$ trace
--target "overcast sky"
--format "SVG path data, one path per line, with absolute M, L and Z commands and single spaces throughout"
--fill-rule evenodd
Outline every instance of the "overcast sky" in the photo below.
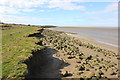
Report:
M 106 0 L 106 2 L 104 2 L 101 0 L 89 0 L 89 2 L 86 0 L 0 0 L 0 19 L 2 22 L 11 23 L 26 24 L 43 25 L 48 25 L 65 26 L 105 26 L 109 27 L 118 26 L 118 1 L 116 0 Z

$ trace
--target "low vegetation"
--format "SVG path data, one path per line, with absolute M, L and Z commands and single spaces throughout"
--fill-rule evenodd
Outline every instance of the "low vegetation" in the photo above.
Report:
M 39 27 L 44 28 L 57 27 L 53 25 L 43 25 L 45 26 L 41 25 L 33 25 L 27 24 L 29 25 L 17 24 L 9 24 L 4 23 L 0 24 L 1 25 L 3 25 L 1 27 Z M 3 29 L 4 29 L 5 28 L 3 28 Z
M 31 56 L 32 56 L 31 51 L 34 50 L 41 49 L 45 47 L 43 46 L 42 46 L 35 44 L 35 43 L 39 41 L 37 38 L 33 37 L 28 37 L 28 35 L 33 33 L 37 32 L 38 28 L 36 27 L 13 27 L 9 28 L 3 28 L 2 33 L 2 38 L 3 36 L 2 41 L 2 73 L 3 79 L 10 78 L 17 78 L 17 80 L 20 78 L 20 79 L 24 78 L 24 76 L 27 72 L 27 65 L 23 63 L 23 62 Z

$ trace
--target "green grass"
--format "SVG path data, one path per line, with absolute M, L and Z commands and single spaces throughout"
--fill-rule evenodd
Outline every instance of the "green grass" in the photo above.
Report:
M 38 45 L 34 43 L 40 41 L 37 38 L 33 37 L 26 37 L 30 34 L 34 34 L 32 33 L 38 32 L 36 31 L 40 28 L 34 27 L 16 27 L 12 28 L 12 27 L 8 29 L 7 27 L 5 30 L 5 27 L 2 31 L 2 77 L 5 78 L 20 78 L 20 79 L 24 77 L 21 77 L 27 73 L 27 65 L 23 63 L 22 62 L 27 59 L 31 56 L 32 56 L 31 51 L 37 49 L 41 49 L 45 47 Z
M 1 51 L 2 53 L 2 48 L 1 43 L 2 45 L 2 30 L 0 30 L 0 79 L 2 76 L 2 58 Z
M 0 25 L 3 25 L 1 26 L 0 27 L 27 27 L 25 26 L 30 27 L 43 27 L 46 28 L 55 27 L 57 26 L 49 25 L 42 26 L 38 25 L 33 25 L 27 24 L 29 25 L 19 24 L 7 24 L 5 23 Z

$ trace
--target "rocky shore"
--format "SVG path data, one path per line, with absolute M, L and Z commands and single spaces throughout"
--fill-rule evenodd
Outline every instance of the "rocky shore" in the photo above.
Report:
M 42 44 L 53 49 L 57 50 L 57 53 L 53 54 L 54 57 L 59 59 L 65 62 L 64 64 L 60 63 L 60 73 L 61 74 L 63 78 L 88 78 L 92 79 L 109 78 L 117 78 L 118 76 L 118 61 L 117 57 L 118 57 L 117 53 L 114 52 L 109 50 L 103 49 L 99 47 L 97 47 L 89 43 L 86 43 L 81 40 L 78 39 L 74 37 L 68 36 L 68 33 L 57 31 L 45 29 L 42 33 L 45 37 L 42 38 Z M 55 63 L 58 64 L 59 64 L 59 63 Z

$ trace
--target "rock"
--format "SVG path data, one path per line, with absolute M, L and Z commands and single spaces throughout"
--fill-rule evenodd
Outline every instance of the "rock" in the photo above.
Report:
M 79 61 L 75 61 L 78 63 L 81 63 L 80 59 Z
M 75 58 L 75 56 L 70 56 L 72 55 L 68 56 L 68 60 L 69 59 Z
M 96 71 L 101 75 L 105 74 L 100 70 Z
M 101 58 L 101 61 L 103 61 L 103 58 Z
M 101 75 L 102 78 L 108 78 L 104 75 Z
M 86 71 L 90 71 L 90 69 L 86 69 Z
M 80 55 L 79 58 L 81 61 L 83 59 Z
M 70 76 L 70 72 L 69 74 L 68 71 L 63 71 L 62 74 L 63 78 L 64 77 Z
M 60 57 L 60 55 L 58 54 L 55 55 L 58 57 Z
M 101 75 L 105 74 L 100 70 L 98 70 L 95 74 L 95 75 L 97 78 L 101 78 Z
M 80 75 L 84 73 L 85 72 L 78 72 L 77 75 Z
M 80 56 L 84 55 L 82 52 L 78 55 Z
M 45 41 L 43 44 L 44 45 L 46 45 Z
M 83 63 L 87 63 L 85 59 L 84 58 L 81 62 Z
M 91 60 L 92 58 L 91 54 L 90 56 L 87 56 L 86 60 Z
M 102 69 L 102 66 L 99 66 L 99 69 Z
M 80 66 L 79 71 L 81 71 L 85 70 L 85 67 L 84 66 Z
M 69 52 L 67 52 L 67 55 L 71 55 L 71 53 Z
M 65 56 L 68 54 L 63 54 Z
M 118 73 L 112 72 L 111 71 L 110 75 L 116 75 Z

